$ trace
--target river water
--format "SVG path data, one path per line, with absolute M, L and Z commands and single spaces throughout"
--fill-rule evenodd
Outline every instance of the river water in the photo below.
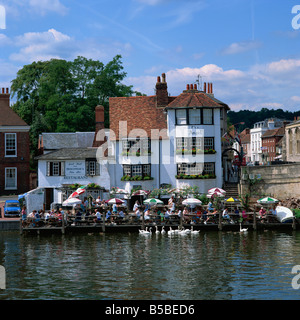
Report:
M 202 232 L 198 235 L 175 236 L 161 235 L 144 236 L 134 233 L 36 236 L 22 236 L 17 232 L 0 232 L 0 264 L 5 267 L 6 279 L 6 288 L 0 291 L 0 299 L 54 299 L 79 299 L 83 300 L 90 299 L 163 300 L 173 299 L 178 300 L 202 300 L 283 299 L 300 299 L 300 290 L 294 289 L 292 285 L 293 276 L 292 269 L 295 265 L 300 265 L 300 232 L 250 232 L 244 234 L 231 232 Z

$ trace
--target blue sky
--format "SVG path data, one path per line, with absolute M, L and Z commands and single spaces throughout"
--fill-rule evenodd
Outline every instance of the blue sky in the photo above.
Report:
M 10 87 L 10 82 L 22 66 L 38 60 L 47 60 L 53 58 L 72 60 L 80 55 L 107 63 L 117 54 L 121 54 L 124 68 L 127 76 L 123 83 L 133 85 L 135 89 L 149 95 L 153 95 L 157 76 L 166 73 L 169 93 L 177 96 L 186 88 L 186 84 L 195 83 L 199 75 L 202 82 L 213 82 L 215 96 L 229 105 L 232 110 L 248 109 L 259 110 L 263 107 L 296 111 L 300 110 L 300 30 L 295 30 L 292 26 L 292 19 L 296 16 L 291 10 L 298 2 L 287 0 L 110 0 L 0 0 L 0 4 L 5 8 L 6 25 L 4 29 L 0 29 L 0 87 Z

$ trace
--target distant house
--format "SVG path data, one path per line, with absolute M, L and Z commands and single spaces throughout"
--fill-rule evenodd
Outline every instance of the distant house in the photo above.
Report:
M 14 112 L 10 106 L 10 98 L 9 89 L 2 88 L 0 95 L 0 194 L 4 195 L 11 194 L 20 194 L 29 191 L 30 187 L 29 179 L 30 173 L 30 166 L 29 133 L 30 127 Z
M 266 131 L 261 137 L 262 141 L 262 159 L 264 163 L 270 162 L 271 161 L 280 160 L 283 154 L 279 154 L 279 143 L 282 139 L 284 137 L 285 131 L 285 127 L 275 129 Z
M 253 128 L 250 131 L 250 142 L 251 144 L 250 153 L 251 160 L 254 164 L 254 162 L 263 163 L 263 154 L 262 137 L 265 132 L 269 130 L 271 130 L 278 129 L 284 125 L 284 120 L 277 119 L 273 118 L 269 119 L 266 119 L 266 120 L 255 123 Z
M 179 96 L 170 96 L 167 89 L 166 75 L 162 73 L 162 77 L 157 77 L 156 94 L 152 96 L 122 97 L 123 98 L 114 97 L 109 99 L 110 124 L 110 140 L 116 163 L 109 166 L 112 185 L 129 191 L 138 186 L 147 190 L 159 188 L 163 185 L 171 185 L 179 189 L 185 185 L 198 186 L 201 193 L 206 193 L 209 188 L 223 186 L 222 151 L 221 136 L 227 131 L 227 111 L 229 107 L 224 103 L 214 97 L 211 83 L 204 85 L 204 90 L 198 90 L 196 85 L 188 85 Z
M 38 144 L 39 156 L 35 158 L 38 160 L 38 187 L 44 189 L 45 201 L 45 208 L 49 209 L 51 203 L 62 203 L 69 195 L 72 191 L 67 191 L 68 187 L 75 184 L 86 185 L 93 183 L 102 187 L 98 196 L 102 196 L 102 190 L 110 190 L 110 179 L 107 166 L 100 164 L 97 154 L 99 143 L 96 139 L 97 132 L 54 133 L 41 133 Z M 96 106 L 96 129 L 104 128 L 104 118 L 103 107 Z

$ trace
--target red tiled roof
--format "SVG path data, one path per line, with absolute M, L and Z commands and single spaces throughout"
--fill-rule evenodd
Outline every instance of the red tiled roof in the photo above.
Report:
M 284 127 L 280 127 L 282 128 L 273 129 L 266 131 L 262 136 L 262 138 L 264 138 L 276 136 L 283 136 L 285 131 Z
M 197 90 L 187 90 L 182 93 L 170 103 L 167 106 L 167 108 L 176 108 L 197 107 L 225 107 L 228 109 L 230 108 L 224 103 L 216 99 L 211 95 L 204 92 L 201 92 Z
M 12 109 L 9 105 L 9 94 L 0 94 L 0 126 L 28 126 L 26 122 L 19 117 Z
M 116 135 L 116 140 L 119 140 L 119 125 L 121 121 L 127 121 L 127 134 L 122 133 L 123 137 L 128 136 L 131 130 L 139 128 L 143 130 L 150 139 L 151 135 L 151 129 L 167 129 L 167 122 L 166 115 L 164 112 L 164 108 L 157 108 L 157 96 L 137 96 L 135 97 L 111 97 L 109 100 L 110 128 Z M 142 137 L 144 132 L 139 133 L 141 134 L 136 134 Z M 113 135 L 110 135 L 110 139 L 114 140 Z M 166 135 L 161 138 L 167 138 Z M 170 96 L 170 100 L 172 99 Z

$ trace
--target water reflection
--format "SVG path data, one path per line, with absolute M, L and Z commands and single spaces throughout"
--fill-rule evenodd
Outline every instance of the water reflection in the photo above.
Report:
M 38 237 L 22 237 L 17 233 L 3 231 L 0 235 L 0 264 L 6 268 L 6 290 L 0 290 L 0 299 L 162 299 L 181 299 L 185 300 L 212 299 L 298 299 L 299 293 L 291 287 L 291 270 L 294 265 L 299 264 L 300 233 L 252 232 L 245 234 L 230 232 L 209 232 L 194 236 L 177 236 L 169 237 L 165 235 L 140 236 L 139 234 L 108 234 Z

